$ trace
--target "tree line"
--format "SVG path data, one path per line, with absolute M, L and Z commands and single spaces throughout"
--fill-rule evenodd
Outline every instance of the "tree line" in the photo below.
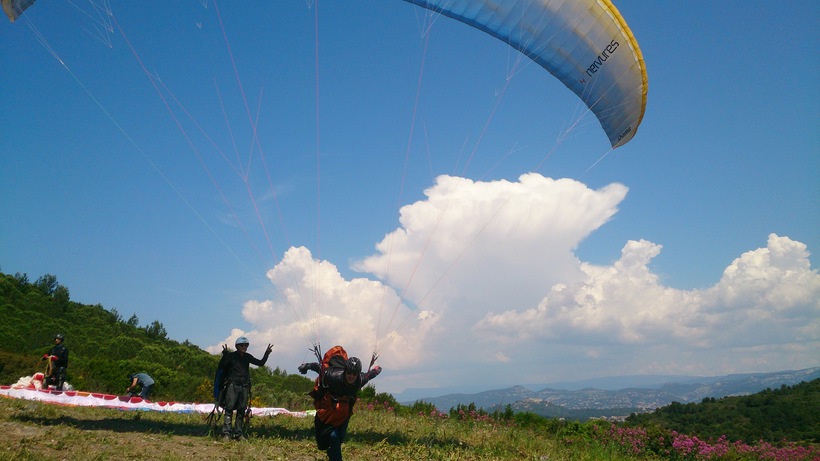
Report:
M 647 427 L 657 426 L 682 433 L 693 434 L 706 438 L 717 438 L 724 434 L 730 441 L 753 441 L 762 440 L 775 443 L 785 440 L 802 443 L 820 443 L 820 378 L 792 386 L 783 385 L 778 389 L 768 389 L 752 395 L 717 398 L 705 398 L 699 403 L 684 404 L 676 402 L 650 413 L 634 414 L 627 418 L 627 424 Z

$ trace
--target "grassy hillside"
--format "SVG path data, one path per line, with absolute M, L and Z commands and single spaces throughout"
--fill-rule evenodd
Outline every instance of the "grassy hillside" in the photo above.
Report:
M 349 437 L 343 448 L 345 459 L 410 461 L 425 460 L 567 461 L 692 460 L 739 461 L 814 461 L 820 458 L 820 449 L 795 446 L 729 444 L 719 441 L 708 443 L 692 437 L 627 428 L 603 422 L 581 423 L 535 418 L 530 414 L 520 414 L 508 421 L 466 414 L 462 417 L 444 417 L 440 414 L 399 414 L 386 406 L 366 405 L 358 408 L 349 428 Z M 130 459 L 139 460 L 322 460 L 325 456 L 315 449 L 311 419 L 286 416 L 252 418 L 249 440 L 225 442 L 208 436 L 208 429 L 202 415 L 149 412 L 61 406 L 0 398 L 0 461 L 81 459 L 88 460 Z
M 0 398 L 0 426 L 4 435 L 0 440 L 0 461 L 77 459 L 96 460 L 120 459 L 197 460 L 320 460 L 323 454 L 315 449 L 311 418 L 265 417 L 252 419 L 249 441 L 223 442 L 209 437 L 202 416 L 195 415 L 66 407 Z M 494 423 L 419 416 L 398 416 L 391 411 L 361 407 L 351 422 L 348 441 L 343 445 L 344 459 L 413 461 L 422 460 L 526 460 L 577 461 L 659 459 L 654 456 L 640 458 L 621 452 L 615 447 L 599 443 L 573 426 L 522 428 Z

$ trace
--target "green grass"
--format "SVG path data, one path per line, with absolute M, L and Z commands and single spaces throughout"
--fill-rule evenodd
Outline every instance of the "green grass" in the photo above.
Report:
M 820 448 L 815 445 L 802 447 L 789 443 L 778 446 L 763 444 L 755 447 L 704 441 L 656 428 L 649 430 L 597 421 L 583 423 L 541 418 L 515 418 L 518 423 L 479 416 L 455 417 L 429 416 L 371 409 L 363 404 L 353 416 L 343 451 L 346 460 L 418 460 L 467 461 L 471 460 L 524 461 L 613 461 L 669 459 L 675 461 L 804 461 L 820 459 Z M 324 460 L 327 456 L 315 449 L 311 418 L 285 416 L 252 418 L 248 440 L 224 442 L 211 436 L 205 415 L 62 406 L 0 397 L 0 460 L 222 460 Z
M 0 399 L 0 460 L 47 460 L 70 459 L 97 460 L 229 460 L 322 460 L 327 456 L 315 449 L 311 419 L 284 416 L 252 418 L 249 440 L 241 442 L 223 442 L 208 436 L 208 429 L 203 415 L 148 412 L 62 406 L 9 399 Z M 582 461 L 652 459 L 631 457 L 599 444 L 577 432 L 560 429 L 529 429 L 485 422 L 460 421 L 418 416 L 397 416 L 390 412 L 361 410 L 354 415 L 343 450 L 345 458 L 351 460 L 491 460 Z

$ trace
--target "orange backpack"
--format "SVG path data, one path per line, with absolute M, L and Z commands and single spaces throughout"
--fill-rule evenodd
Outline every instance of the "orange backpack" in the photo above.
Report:
M 349 355 L 342 346 L 337 345 L 328 350 L 324 355 L 321 364 L 321 370 L 316 379 L 313 391 L 309 393 L 314 399 L 314 406 L 317 412 L 317 417 L 324 423 L 337 427 L 342 424 L 349 418 L 352 413 L 352 406 L 355 401 L 351 402 L 350 398 L 333 396 L 323 385 L 325 373 L 332 368 L 344 368 Z
M 323 376 L 326 371 L 330 368 L 345 368 L 348 358 L 348 354 L 342 346 L 337 345 L 327 350 L 322 359 L 320 376 Z

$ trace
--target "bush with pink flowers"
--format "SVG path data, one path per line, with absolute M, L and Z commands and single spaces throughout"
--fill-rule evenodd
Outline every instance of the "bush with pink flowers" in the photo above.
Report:
M 592 437 L 600 444 L 610 446 L 625 454 L 638 455 L 659 456 L 664 459 L 681 461 L 820 461 L 820 447 L 812 445 L 804 446 L 785 441 L 777 445 L 762 441 L 750 445 L 741 441 L 730 442 L 725 435 L 715 439 L 705 439 L 673 431 L 669 432 L 656 428 L 650 429 L 614 424 L 589 423 L 593 426 Z

